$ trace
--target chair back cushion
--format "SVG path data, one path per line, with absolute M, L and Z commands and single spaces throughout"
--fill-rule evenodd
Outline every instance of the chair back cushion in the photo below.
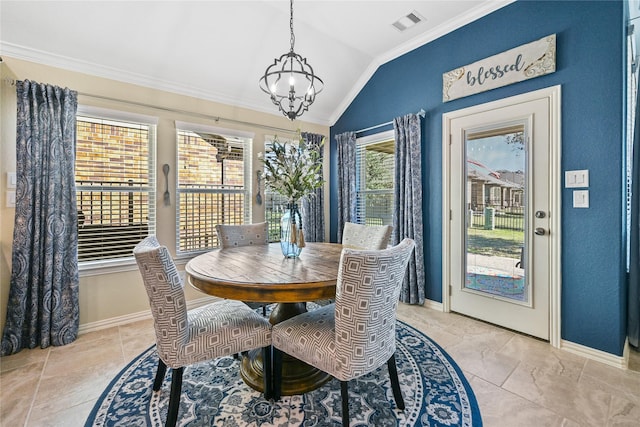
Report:
M 406 238 L 396 246 L 379 251 L 367 250 L 343 249 L 339 266 L 335 305 L 335 333 L 337 365 L 342 372 L 336 376 L 343 380 L 355 378 L 368 373 L 383 365 L 395 353 L 396 331 L 396 313 L 401 287 L 405 277 L 407 264 L 415 246 L 414 240 Z
M 371 226 L 347 222 L 344 226 L 342 237 L 342 245 L 349 248 L 375 250 L 383 249 L 387 248 L 393 227 L 389 225 L 377 226 Z
M 143 240 L 135 247 L 133 252 L 143 280 L 149 300 L 154 322 L 158 355 L 167 365 L 172 366 L 174 361 L 178 359 L 182 347 L 189 339 L 186 301 L 182 281 L 173 260 L 166 247 L 160 245 L 155 236 L 149 236 Z
M 237 225 L 224 225 L 222 224 L 216 225 L 216 229 L 220 246 L 224 248 L 254 245 L 264 245 L 268 244 L 268 231 L 266 222 L 261 222 L 261 223 Z

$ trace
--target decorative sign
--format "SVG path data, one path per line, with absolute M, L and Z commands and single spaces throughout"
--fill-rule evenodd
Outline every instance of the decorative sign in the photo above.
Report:
M 443 74 L 443 102 L 449 101 L 533 78 L 555 72 L 556 42 L 556 35 L 552 34 L 541 39 L 515 48 Z

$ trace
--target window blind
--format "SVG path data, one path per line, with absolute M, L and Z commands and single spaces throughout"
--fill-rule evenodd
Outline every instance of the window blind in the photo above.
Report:
M 78 215 L 78 260 L 83 262 L 132 257 L 132 251 L 136 244 L 150 234 L 155 234 L 155 126 L 87 116 L 78 116 L 75 173 Z
M 355 222 L 367 225 L 391 225 L 393 220 L 394 198 L 395 150 L 395 140 L 386 138 L 369 140 L 358 140 L 356 146 L 356 193 L 357 201 Z
M 199 129 L 198 131 L 186 130 L 178 130 L 177 201 L 177 228 L 176 232 L 177 252 L 181 253 L 206 250 L 218 246 L 217 234 L 214 227 L 218 224 L 241 224 L 250 222 L 250 199 L 247 173 L 250 169 L 250 153 L 251 139 L 221 134 Z

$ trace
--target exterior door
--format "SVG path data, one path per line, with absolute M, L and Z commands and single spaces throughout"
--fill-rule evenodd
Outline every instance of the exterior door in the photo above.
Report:
M 557 207 L 552 201 L 551 170 L 551 105 L 548 96 L 522 101 L 512 99 L 501 106 L 493 104 L 484 109 L 476 107 L 453 117 L 445 117 L 445 130 L 449 131 L 448 162 L 448 191 L 449 225 L 444 229 L 449 236 L 448 252 L 446 262 L 448 285 L 450 310 L 544 339 L 550 339 L 550 299 L 552 258 L 551 221 Z

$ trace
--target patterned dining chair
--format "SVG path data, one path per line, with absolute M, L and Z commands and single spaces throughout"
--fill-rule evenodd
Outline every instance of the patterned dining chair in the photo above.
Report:
M 404 410 L 404 402 L 400 388 L 395 360 L 396 338 L 396 311 L 407 265 L 415 245 L 413 240 L 406 238 L 396 246 L 382 250 L 371 250 L 343 249 L 339 266 L 335 303 L 296 316 L 273 326 L 272 333 L 273 363 L 273 399 L 279 399 L 281 390 L 282 351 L 333 376 L 341 382 L 342 416 L 342 426 L 349 426 L 348 381 L 372 372 L 386 363 L 396 404 L 399 409 Z
M 348 222 L 346 222 L 343 229 L 342 238 L 342 245 L 350 248 L 365 249 L 369 249 L 373 250 L 378 249 L 384 249 L 388 246 L 393 227 L 389 225 L 374 226 L 370 225 L 365 225 Z
M 261 223 L 234 225 L 228 225 L 220 224 L 216 225 L 216 231 L 218 236 L 219 244 L 222 248 L 228 248 L 255 245 L 264 245 L 268 244 L 268 227 L 266 221 Z M 252 302 L 243 302 L 253 309 L 262 308 L 263 316 L 266 316 L 266 303 Z
M 346 222 L 343 229 L 342 240 L 342 245 L 347 248 L 377 250 L 387 248 L 392 233 L 393 227 L 389 225 L 375 226 L 369 226 L 350 222 Z M 319 305 L 324 306 L 334 302 L 330 299 L 313 301 Z
M 143 240 L 134 248 L 133 252 L 146 289 L 154 321 L 157 351 L 159 359 L 153 390 L 157 393 L 161 388 L 167 367 L 172 368 L 172 378 L 166 426 L 174 426 L 177 420 L 181 394 L 182 378 L 185 367 L 192 364 L 234 354 L 253 349 L 262 348 L 265 366 L 269 366 L 271 359 L 271 325 L 267 320 L 241 302 L 232 300 L 222 300 L 191 310 L 187 310 L 182 280 L 172 258 L 165 246 L 161 246 L 155 236 L 149 236 Z M 265 369 L 265 398 L 270 398 L 272 393 L 270 371 Z

